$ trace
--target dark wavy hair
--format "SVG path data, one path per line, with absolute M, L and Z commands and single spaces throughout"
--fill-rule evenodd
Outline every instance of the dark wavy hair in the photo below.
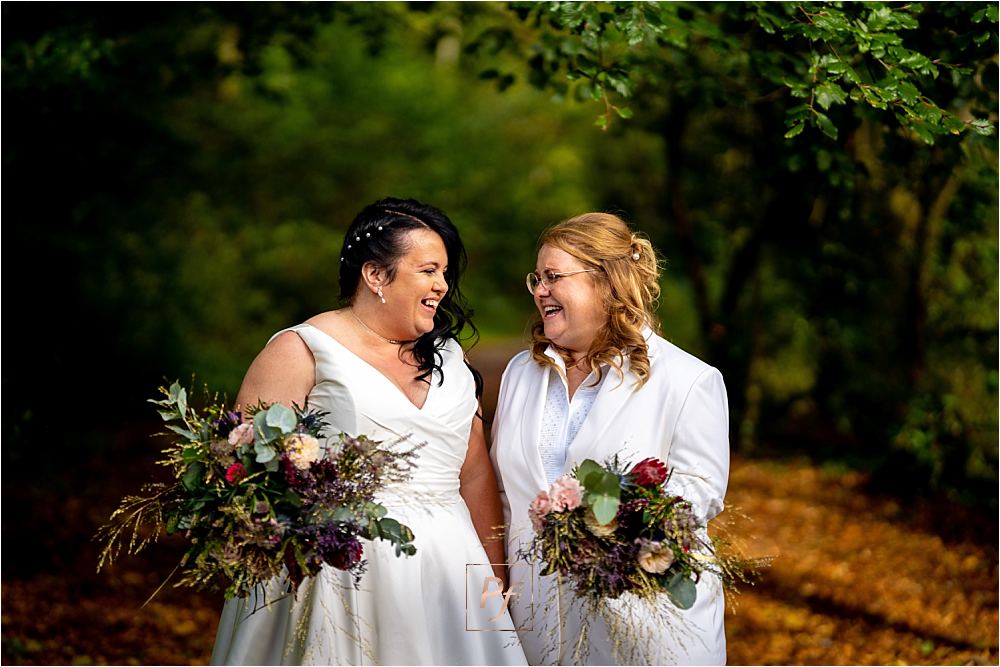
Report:
M 429 382 L 435 369 L 443 381 L 441 349 L 447 339 L 478 341 L 478 331 L 471 319 L 472 312 L 460 290 L 460 278 L 468 263 L 466 252 L 455 225 L 441 210 L 414 200 L 388 197 L 367 206 L 357 215 L 347 231 L 341 253 L 339 273 L 341 303 L 346 306 L 353 304 L 361 278 L 362 267 L 370 261 L 385 272 L 390 283 L 394 280 L 398 263 L 407 250 L 405 235 L 412 229 L 425 228 L 434 232 L 442 239 L 447 253 L 448 267 L 444 274 L 448 288 L 435 313 L 433 330 L 422 335 L 413 343 L 413 352 L 421 373 L 417 378 Z M 465 361 L 475 380 L 477 400 L 482 395 L 483 383 L 481 373 Z M 471 331 L 463 337 L 466 327 Z

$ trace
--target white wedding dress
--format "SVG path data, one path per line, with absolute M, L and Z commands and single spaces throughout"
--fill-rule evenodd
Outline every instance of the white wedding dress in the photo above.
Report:
M 279 577 L 268 584 L 265 596 L 230 600 L 224 605 L 212 658 L 212 664 L 526 664 L 508 612 L 501 611 L 501 596 L 482 597 L 488 560 L 459 491 L 459 473 L 466 456 L 472 420 L 477 410 L 473 379 L 464 362 L 461 347 L 451 339 L 441 352 L 444 383 L 435 372 L 424 406 L 417 408 L 392 382 L 333 338 L 308 323 L 292 327 L 313 352 L 317 381 L 308 398 L 308 407 L 325 411 L 330 433 L 364 434 L 389 444 L 404 435 L 421 444 L 411 480 L 379 495 L 390 516 L 408 525 L 415 534 L 416 555 L 396 557 L 391 543 L 363 540 L 367 568 L 357 589 L 349 574 L 326 565 L 318 576 L 305 579 L 294 598 L 284 594 L 285 582 Z

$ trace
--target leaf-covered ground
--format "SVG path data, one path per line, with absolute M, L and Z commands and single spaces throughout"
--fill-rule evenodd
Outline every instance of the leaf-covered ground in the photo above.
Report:
M 758 585 L 745 588 L 726 619 L 731 664 L 997 664 L 998 620 L 997 522 L 952 509 L 930 506 L 904 506 L 891 499 L 870 496 L 862 491 L 863 476 L 849 472 L 826 472 L 803 462 L 779 463 L 735 459 L 728 500 L 749 519 L 728 511 L 729 533 L 751 554 L 775 556 Z M 4 664 L 202 664 L 209 660 L 221 601 L 217 596 L 165 587 L 145 609 L 140 606 L 170 572 L 183 545 L 178 540 L 163 541 L 143 555 L 123 559 L 99 575 L 94 570 L 98 549 L 88 538 L 119 496 L 135 487 L 111 472 L 116 469 L 149 476 L 154 470 L 146 461 L 133 466 L 118 457 L 84 473 L 86 493 L 56 496 L 25 490 L 16 482 L 4 484 L 4 508 L 17 504 L 17 521 L 5 510 L 3 533 L 2 642 Z
M 773 563 L 755 587 L 744 589 L 726 619 L 730 663 L 737 664 L 998 664 L 998 564 L 996 519 L 928 503 L 905 506 L 892 499 L 864 493 L 864 476 L 851 472 L 826 471 L 803 462 L 783 463 L 735 460 L 727 502 L 740 508 L 749 519 L 734 519 L 734 533 L 749 553 L 774 555 Z

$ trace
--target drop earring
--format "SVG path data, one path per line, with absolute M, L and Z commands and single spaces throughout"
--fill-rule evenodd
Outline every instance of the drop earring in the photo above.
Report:
M 382 304 L 386 304 L 386 299 L 384 298 L 383 291 L 381 285 L 379 285 L 377 289 L 377 294 L 380 299 Z

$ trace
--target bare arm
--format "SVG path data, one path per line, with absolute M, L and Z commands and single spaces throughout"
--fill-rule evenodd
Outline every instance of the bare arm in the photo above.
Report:
M 262 401 L 266 403 L 281 403 L 290 407 L 294 403 L 304 407 L 307 395 L 315 384 L 315 366 L 311 351 L 295 332 L 286 332 L 279 335 L 262 350 L 251 364 L 245 376 L 236 399 L 236 404 L 242 408 L 253 406 Z
M 468 506 L 474 526 L 488 556 L 494 567 L 494 575 L 503 580 L 505 590 L 508 581 L 506 577 L 503 520 L 503 513 L 496 479 L 486 446 L 482 420 L 477 416 L 473 420 L 467 456 L 460 473 L 460 493 Z

